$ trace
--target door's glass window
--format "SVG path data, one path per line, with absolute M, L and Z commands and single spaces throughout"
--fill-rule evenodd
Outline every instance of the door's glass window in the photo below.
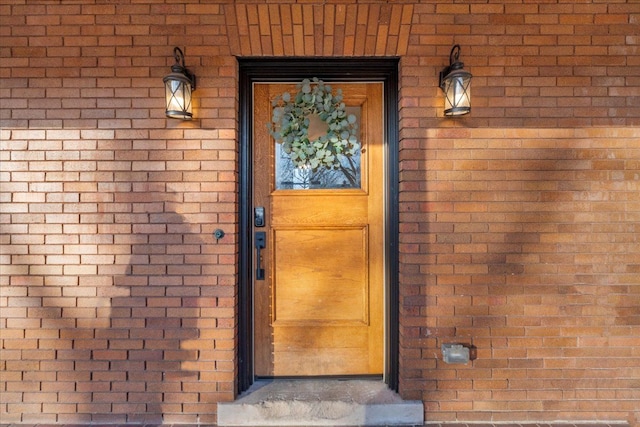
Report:
M 352 156 L 340 155 L 338 159 L 341 164 L 336 168 L 328 169 L 322 166 L 318 167 L 315 171 L 309 166 L 297 167 L 279 143 L 275 143 L 275 185 L 277 190 L 291 190 L 318 189 L 361 188 L 361 149 L 359 145 Z M 311 139 L 325 132 L 322 120 L 318 117 L 310 116 L 309 121 L 309 135 Z M 356 123 L 361 123 L 361 107 L 346 107 L 347 114 L 356 116 Z M 361 142 L 361 136 L 358 128 L 357 133 L 357 140 Z

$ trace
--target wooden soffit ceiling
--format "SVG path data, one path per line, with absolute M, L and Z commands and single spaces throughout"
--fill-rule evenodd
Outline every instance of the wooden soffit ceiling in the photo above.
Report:
M 227 22 L 227 29 L 233 55 L 240 56 L 399 56 L 406 54 L 413 12 L 413 5 L 398 3 L 317 4 L 311 3 L 261 4 L 237 3 L 224 5 Z

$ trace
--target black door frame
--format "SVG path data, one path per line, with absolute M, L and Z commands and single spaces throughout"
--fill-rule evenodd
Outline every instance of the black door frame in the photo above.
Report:
M 390 389 L 397 391 L 399 379 L 399 248 L 398 206 L 399 180 L 398 88 L 398 58 L 299 58 L 238 58 L 239 72 L 239 106 L 240 110 L 239 157 L 239 224 L 238 343 L 238 366 L 237 389 L 239 394 L 247 389 L 254 383 L 253 362 L 253 249 L 251 245 L 252 219 L 252 118 L 253 112 L 252 87 L 255 82 L 293 82 L 315 77 L 327 82 L 335 81 L 350 82 L 384 82 L 385 145 L 387 193 L 385 197 L 385 293 L 385 366 L 384 378 Z

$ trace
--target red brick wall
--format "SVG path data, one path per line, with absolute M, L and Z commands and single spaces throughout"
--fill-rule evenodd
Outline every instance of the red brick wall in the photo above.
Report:
M 470 420 L 635 419 L 640 407 L 640 55 L 639 47 L 640 2 L 547 2 L 543 3 L 433 4 L 416 5 L 408 56 L 402 62 L 401 140 L 401 210 L 402 374 L 402 390 L 409 396 L 425 399 L 427 419 Z M 443 119 L 435 77 L 454 42 L 462 45 L 461 59 L 473 74 L 472 114 L 460 120 Z M 477 347 L 477 360 L 467 365 L 446 365 L 440 356 L 441 343 L 460 342 Z
M 0 4 L 0 162 L 2 248 L 0 306 L 0 419 L 4 422 L 215 422 L 216 401 L 234 399 L 237 212 L 237 72 L 233 55 L 287 55 L 285 40 L 305 55 L 400 55 L 401 213 L 401 395 L 424 400 L 429 421 L 594 420 L 633 420 L 640 416 L 640 100 L 639 2 L 522 2 L 397 2 L 393 9 L 378 1 L 268 5 L 272 25 L 262 25 L 260 7 L 254 3 L 93 1 L 10 1 Z M 198 74 L 194 123 L 180 123 L 164 119 L 162 77 L 170 69 L 173 45 L 185 48 L 187 66 Z M 444 119 L 437 75 L 455 42 L 462 45 L 461 59 L 474 76 L 472 115 L 456 120 Z M 440 344 L 459 341 L 477 347 L 477 359 L 467 366 L 443 364 Z M 290 16 L 294 25 L 280 33 L 276 16 Z M 220 227 L 227 235 L 217 242 L 211 234 Z

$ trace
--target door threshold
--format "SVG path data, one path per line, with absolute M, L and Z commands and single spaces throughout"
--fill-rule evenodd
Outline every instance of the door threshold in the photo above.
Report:
M 218 426 L 250 426 L 254 427 L 273 426 L 369 426 L 392 425 L 422 426 L 424 421 L 424 409 L 422 401 L 405 401 L 396 393 L 388 388 L 384 382 L 364 379 L 312 379 L 306 380 L 277 379 L 273 380 L 259 380 L 246 392 L 241 395 L 235 402 L 218 403 Z
M 373 374 L 371 375 L 330 375 L 308 376 L 258 376 L 254 379 L 257 381 L 266 381 L 289 380 L 307 381 L 314 380 L 333 380 L 340 381 L 357 380 L 380 381 L 384 380 L 382 374 Z

